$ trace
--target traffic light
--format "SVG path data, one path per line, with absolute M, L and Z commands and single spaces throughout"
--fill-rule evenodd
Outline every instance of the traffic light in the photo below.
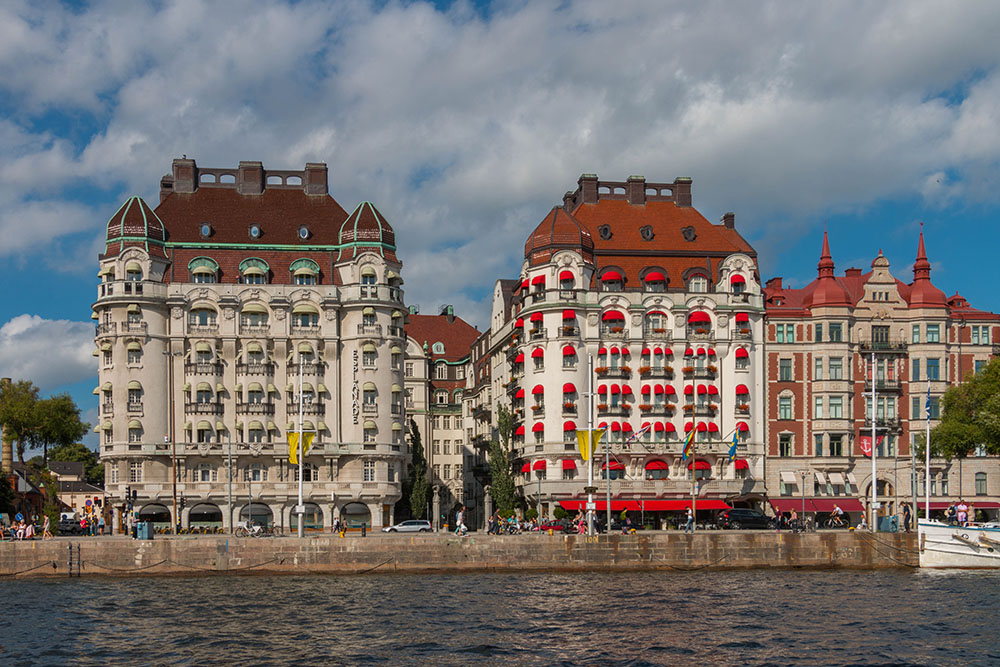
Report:
M 132 489 L 131 492 L 131 499 L 133 503 L 137 500 L 137 489 Z
M 186 498 L 183 496 L 181 496 L 179 503 L 181 511 L 185 508 L 186 504 Z

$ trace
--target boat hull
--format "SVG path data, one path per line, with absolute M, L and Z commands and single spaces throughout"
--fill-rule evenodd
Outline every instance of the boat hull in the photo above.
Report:
M 919 544 L 919 567 L 930 568 L 1000 568 L 1000 527 L 980 526 L 958 527 L 935 521 L 920 520 L 918 524 Z

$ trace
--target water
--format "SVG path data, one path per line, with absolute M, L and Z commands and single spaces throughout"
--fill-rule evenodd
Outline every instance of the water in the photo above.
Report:
M 378 663 L 390 664 L 685 665 L 887 664 L 1000 665 L 1000 607 L 997 603 L 1000 573 L 901 571 L 754 571 L 730 572 L 595 574 L 500 574 L 321 576 L 250 576 L 0 581 L 4 609 L 0 622 L 0 665 L 295 665 Z

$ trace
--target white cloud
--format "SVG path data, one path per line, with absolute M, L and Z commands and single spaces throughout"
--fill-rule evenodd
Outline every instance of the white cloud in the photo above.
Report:
M 96 363 L 92 355 L 94 330 L 92 324 L 60 320 L 48 320 L 35 315 L 23 314 L 13 318 L 0 327 L 0 374 L 15 379 L 25 379 L 34 382 L 44 394 L 58 388 L 96 376 Z

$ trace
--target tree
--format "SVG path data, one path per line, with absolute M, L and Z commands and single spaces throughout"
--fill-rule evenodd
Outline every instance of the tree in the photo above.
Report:
M 490 492 L 495 508 L 505 515 L 513 511 L 517 503 L 516 490 L 514 482 L 511 440 L 513 417 L 509 409 L 505 405 L 500 405 L 497 410 L 498 437 L 491 442 L 489 460 L 491 473 Z
M 73 443 L 65 445 L 58 445 L 50 451 L 49 461 L 70 462 L 83 462 L 85 467 L 85 481 L 96 486 L 103 487 L 105 467 L 99 460 L 98 455 L 81 443 Z
M 81 422 L 79 409 L 69 394 L 65 393 L 37 401 L 34 410 L 37 428 L 31 440 L 36 444 L 41 444 L 43 448 L 43 464 L 47 465 L 49 445 L 64 446 L 72 445 L 86 434 L 90 428 L 90 424 Z
M 950 387 L 944 395 L 942 402 L 943 410 L 940 422 L 931 432 L 931 453 L 936 456 L 963 459 L 978 446 L 983 446 L 990 455 L 1000 454 L 1000 361 L 993 359 L 985 368 L 960 385 Z
M 421 436 L 415 421 L 411 418 L 409 423 L 411 451 L 411 461 L 409 467 L 409 500 L 411 515 L 415 518 L 427 518 L 427 502 L 430 489 L 427 478 L 427 466 L 422 447 Z
M 35 410 L 38 400 L 38 388 L 29 381 L 20 380 L 9 384 L 4 384 L 0 389 L 0 425 L 4 432 L 5 447 L 7 440 L 16 444 L 16 449 L 19 461 L 23 464 L 25 447 L 30 443 L 35 434 L 38 425 Z
M 0 513 L 11 513 L 13 510 L 13 506 L 15 495 L 13 490 L 6 475 L 0 475 Z

